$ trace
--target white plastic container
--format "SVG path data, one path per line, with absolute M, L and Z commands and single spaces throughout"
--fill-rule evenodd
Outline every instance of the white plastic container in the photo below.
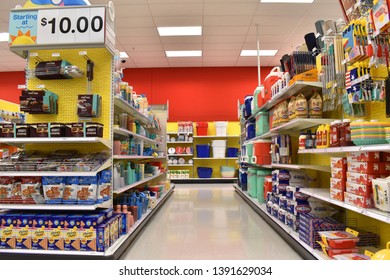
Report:
M 216 132 L 216 136 L 227 136 L 227 128 L 228 122 L 226 121 L 216 121 L 215 124 Z
M 226 146 L 226 144 L 227 140 L 212 140 L 212 146 Z
M 215 146 L 211 147 L 213 148 L 213 158 L 225 158 L 226 156 L 226 146 Z

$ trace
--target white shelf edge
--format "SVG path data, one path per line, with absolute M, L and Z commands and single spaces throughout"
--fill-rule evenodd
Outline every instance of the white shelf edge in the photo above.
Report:
M 261 168 L 283 169 L 294 170 L 305 170 L 303 169 L 310 170 L 314 170 L 326 172 L 330 172 L 331 171 L 331 167 L 329 166 L 313 165 L 309 165 L 289 164 L 279 164 L 263 165 L 253 164 L 255 163 L 240 162 L 249 166 L 251 166 Z
M 34 176 L 66 176 L 64 177 L 71 176 L 95 176 L 100 172 L 111 167 L 112 166 L 111 162 L 111 158 L 103 164 L 95 171 L 87 172 L 78 171 L 72 172 L 48 171 L 0 171 L 0 176 L 10 176 L 8 177 L 19 176 L 25 177 Z
M 192 154 L 168 154 L 168 157 L 173 156 L 171 157 L 176 156 L 195 156 Z
M 383 212 L 375 209 L 367 209 L 354 206 L 341 201 L 335 200 L 330 198 L 330 193 L 329 189 L 309 188 L 305 188 L 300 190 L 302 191 L 301 192 L 321 200 L 341 207 L 355 212 L 380 221 L 390 224 L 390 213 Z
M 167 166 L 172 167 L 191 167 L 195 165 L 191 164 L 170 164 Z
M 71 204 L 70 205 L 66 204 L 11 204 L 0 204 L 0 209 L 17 210 L 61 210 L 80 211 L 95 210 L 99 208 L 110 208 L 111 206 L 112 201 L 107 201 L 100 204 L 89 205 Z
M 229 135 L 223 136 L 212 135 L 208 136 L 196 136 L 192 137 L 195 139 L 196 138 L 238 138 L 241 136 L 239 135 Z
M 330 260 L 330 258 L 328 257 L 320 251 L 316 249 L 312 248 L 305 243 L 300 240 L 299 238 L 299 234 L 276 218 L 271 215 L 267 212 L 265 204 L 261 204 L 255 199 L 251 197 L 245 192 L 243 191 L 235 184 L 235 189 L 240 192 L 248 198 L 249 198 L 250 202 L 263 212 L 288 234 L 303 247 L 311 254 L 319 260 Z
M 194 133 L 192 132 L 167 132 L 167 134 L 172 135 L 190 135 Z
M 177 141 L 173 142 L 167 142 L 167 144 L 192 144 L 195 142 L 183 141 Z
M 390 144 L 382 144 L 380 145 L 375 145 L 355 146 L 336 147 L 326 148 L 310 149 L 298 150 L 299 155 L 300 154 L 313 154 L 311 153 L 320 154 L 326 154 L 339 153 L 354 152 L 385 151 L 390 151 Z
M 162 157 L 158 156 L 160 157 L 146 156 L 138 156 L 122 155 L 115 155 L 114 154 L 113 159 L 118 159 L 118 160 L 122 159 L 126 159 L 130 160 L 132 159 L 136 160 L 151 159 L 166 159 L 166 157 L 164 156 Z
M 135 183 L 124 187 L 120 189 L 116 190 L 113 191 L 114 194 L 119 194 L 124 192 L 128 190 L 143 184 L 155 179 L 165 174 L 165 172 L 162 172 L 158 174 L 151 177 L 146 178 L 143 180 L 139 181 Z
M 200 180 L 198 181 L 207 180 L 237 180 L 236 176 L 231 178 L 170 178 L 171 182 L 173 180 L 194 180 L 192 181 Z
M 114 128 L 114 134 L 122 136 L 133 136 L 133 137 L 141 140 L 147 143 L 154 144 L 161 144 L 161 143 L 155 140 L 150 139 L 144 136 L 140 135 L 137 134 L 128 130 L 121 128 Z
M 110 141 L 106 139 L 98 137 L 43 137 L 29 137 L 25 138 L 0 138 L 0 143 L 12 144 L 16 144 L 20 145 L 25 144 L 51 144 L 72 143 L 101 143 L 108 147 L 110 147 Z
M 152 123 L 147 117 L 139 112 L 134 108 L 127 102 L 121 98 L 117 96 L 115 96 L 114 99 L 114 106 L 120 109 L 125 112 L 130 114 L 132 117 L 137 119 L 137 120 L 142 122 L 142 124 L 147 125 L 151 125 Z
M 238 157 L 232 157 L 216 158 L 196 158 L 196 157 L 192 159 L 197 160 L 238 160 Z

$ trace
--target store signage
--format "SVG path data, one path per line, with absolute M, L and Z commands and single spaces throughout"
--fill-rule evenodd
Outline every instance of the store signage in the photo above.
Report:
M 9 28 L 10 38 L 9 43 L 11 46 L 20 45 L 50 45 L 73 44 L 104 44 L 106 27 L 105 16 L 106 12 L 104 7 L 90 7 L 86 8 L 68 8 L 32 10 L 13 10 L 10 15 L 10 24 Z

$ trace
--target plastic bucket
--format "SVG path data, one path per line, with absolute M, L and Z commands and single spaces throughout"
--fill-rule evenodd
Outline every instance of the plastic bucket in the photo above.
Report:
M 272 172 L 269 170 L 258 170 L 257 173 L 257 191 L 256 196 L 259 203 L 264 203 L 264 185 L 266 176 L 270 176 Z
M 248 169 L 248 193 L 251 197 L 256 198 L 257 196 L 257 173 L 256 169 Z
M 244 161 L 250 163 L 251 163 L 251 161 L 253 154 L 253 143 L 248 143 L 246 146 L 246 156 L 244 157 Z
M 210 156 L 210 145 L 196 145 L 197 155 L 198 158 L 209 158 Z
M 235 168 L 233 167 L 225 166 L 221 166 L 220 169 L 220 171 L 222 178 L 233 178 L 235 174 Z
M 226 156 L 226 146 L 215 146 L 211 147 L 213 148 L 213 158 L 225 158 Z
M 208 123 L 206 122 L 197 122 L 196 125 L 197 132 L 197 136 L 207 136 L 208 127 Z
M 212 140 L 212 146 L 226 146 L 226 144 L 227 140 Z
M 253 96 L 247 96 L 244 101 L 244 118 L 247 119 L 252 115 L 252 108 L 253 100 Z
M 263 197 L 264 201 L 266 199 L 267 195 L 268 192 L 272 192 L 272 176 L 266 176 L 264 181 L 264 185 L 263 189 L 264 188 Z
M 214 122 L 215 124 L 216 132 L 216 136 L 226 136 L 227 134 L 227 130 L 228 122 L 226 121 L 218 121 Z
M 241 187 L 241 188 L 243 191 L 247 191 L 248 174 L 247 170 L 244 170 L 240 169 L 239 174 L 239 183 Z
M 274 67 L 270 72 L 268 76 L 265 78 L 264 83 L 264 89 L 265 87 L 264 94 L 264 102 L 266 102 L 270 100 L 271 98 L 271 87 L 277 82 L 279 78 L 282 78 L 283 74 L 284 74 L 279 67 Z
M 247 122 L 246 129 L 246 133 L 247 131 L 246 138 L 248 140 L 254 138 L 256 135 L 256 129 L 255 122 L 249 122 L 248 124 Z
M 236 148 L 228 147 L 227 150 L 227 157 L 238 157 L 238 148 Z
M 255 142 L 253 146 L 253 154 L 251 160 L 252 163 L 260 165 L 271 164 L 271 153 L 270 155 L 272 141 L 260 140 L 262 141 Z
M 206 167 L 198 167 L 197 169 L 198 177 L 201 178 L 211 178 L 212 172 L 213 171 L 212 168 Z

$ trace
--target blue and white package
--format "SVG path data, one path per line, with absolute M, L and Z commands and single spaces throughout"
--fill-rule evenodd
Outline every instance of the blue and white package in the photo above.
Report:
M 65 182 L 64 191 L 63 189 L 62 203 L 65 204 L 76 204 L 77 202 L 77 194 L 79 182 L 79 177 L 77 176 L 72 176 L 70 177 L 66 177 Z
M 86 204 L 88 205 L 95 204 L 97 199 L 97 192 L 98 180 L 97 176 L 80 176 L 79 179 L 79 184 L 77 194 L 77 203 L 80 204 Z
M 54 176 L 52 177 L 42 177 L 42 182 L 45 200 L 47 204 L 60 204 L 62 201 L 63 193 L 65 185 L 65 177 L 59 176 Z
M 112 175 L 111 170 L 105 170 L 100 173 L 100 174 L 98 190 L 97 195 L 97 203 L 102 203 L 103 201 L 107 201 L 110 199 L 111 193 L 111 183 Z

